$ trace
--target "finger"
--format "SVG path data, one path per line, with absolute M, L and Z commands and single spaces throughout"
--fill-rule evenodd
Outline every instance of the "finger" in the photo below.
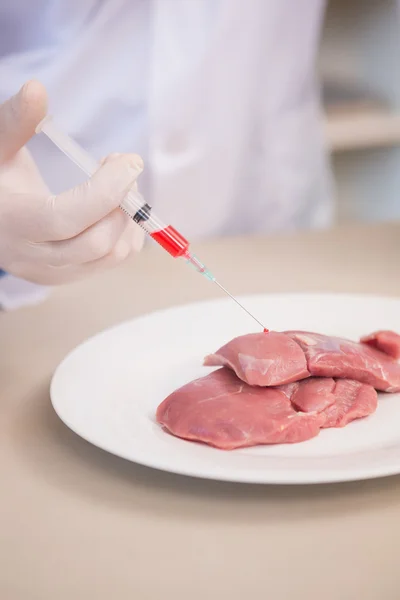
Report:
M 47 92 L 43 85 L 37 81 L 33 80 L 28 82 L 20 89 L 18 93 L 9 99 L 0 106 L 0 163 L 7 161 L 15 156 L 15 155 L 28 141 L 35 133 L 35 128 L 46 115 L 47 111 Z
M 87 276 L 100 270 L 107 269 L 115 266 L 128 258 L 133 253 L 132 242 L 132 230 L 129 224 L 109 254 L 99 259 L 80 266 L 80 270 L 83 275 Z
M 46 285 L 58 285 L 85 278 L 102 270 L 112 268 L 127 258 L 133 253 L 132 248 L 132 229 L 128 226 L 122 234 L 110 253 L 102 258 L 80 265 L 65 264 L 62 266 L 48 265 L 42 265 L 37 261 L 33 269 L 26 266 L 22 265 L 22 270 L 26 273 L 30 271 L 30 276 L 28 280 Z
M 70 240 L 57 242 L 29 243 L 27 258 L 31 257 L 34 250 L 35 262 L 41 267 L 51 266 L 59 268 L 76 267 L 82 264 L 98 260 L 110 254 L 122 235 L 133 252 L 137 253 L 142 250 L 145 234 L 143 230 L 119 209 L 115 209 L 111 214 L 78 236 Z
M 53 266 L 60 266 L 64 264 L 78 265 L 99 259 L 107 255 L 111 252 L 128 225 L 130 225 L 130 218 L 118 208 L 117 208 L 103 219 L 77 236 L 68 240 L 48 243 L 50 259 Z
M 100 166 L 104 165 L 107 161 L 112 160 L 122 155 L 122 153 L 110 153 L 110 154 L 103 157 L 99 160 L 99 166 Z
M 42 177 L 39 170 L 27 148 L 24 147 L 11 159 L 0 165 L 0 183 L 2 194 L 6 192 L 14 194 L 30 194 L 34 193 L 46 197 L 51 193 Z
M 126 154 L 107 161 L 101 166 L 91 179 L 67 192 L 49 198 L 47 203 L 44 217 L 47 225 L 47 229 L 53 240 L 64 240 L 74 237 L 103 218 L 119 206 L 126 195 L 133 187 L 137 176 L 141 173 L 143 166 L 141 158 L 134 154 Z

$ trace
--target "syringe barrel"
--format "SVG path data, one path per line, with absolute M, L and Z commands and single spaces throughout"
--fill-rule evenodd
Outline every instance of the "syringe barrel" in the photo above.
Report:
M 75 141 L 56 126 L 51 116 L 49 114 L 40 122 L 36 128 L 36 133 L 43 133 L 71 160 L 83 171 L 89 176 L 92 176 L 98 168 L 98 162 Z
M 159 244 L 174 257 L 184 256 L 188 251 L 189 243 L 176 229 L 169 225 L 166 225 L 153 214 L 151 206 L 146 203 L 139 191 L 130 191 L 121 203 L 120 208 L 139 225 Z M 46 116 L 39 124 L 36 129 L 36 133 L 42 132 L 80 168 L 89 176 L 93 175 L 98 168 L 98 162 L 71 138 L 56 126 L 51 116 Z
M 121 204 L 120 207 L 160 245 L 172 256 L 176 258 L 183 255 L 188 251 L 189 243 L 177 230 L 170 225 L 166 225 L 152 213 L 152 207 L 146 203 L 139 192 L 131 191 L 125 198 Z
M 146 203 L 139 191 L 130 191 L 120 204 L 120 208 L 149 234 L 151 234 L 156 231 L 165 227 L 165 226 L 152 212 L 152 207 Z

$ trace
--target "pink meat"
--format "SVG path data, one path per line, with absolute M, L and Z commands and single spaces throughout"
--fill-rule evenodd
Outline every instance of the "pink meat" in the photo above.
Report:
M 371 386 L 367 384 L 363 384 L 357 381 L 343 379 L 336 381 L 334 392 L 335 402 L 324 410 L 322 414 L 327 418 L 323 428 L 334 427 L 344 427 L 353 420 L 365 417 L 375 412 L 377 405 L 378 398 L 376 390 Z
M 311 378 L 291 385 L 290 394 L 292 404 L 299 410 L 308 413 L 317 412 L 325 417 L 325 421 L 322 426 L 323 428 L 336 427 L 343 427 L 354 420 L 365 417 L 375 412 L 378 398 L 376 391 L 372 386 L 352 380 L 343 379 L 335 380 L 331 378 Z M 282 389 L 290 386 L 282 386 Z
M 226 366 L 233 370 L 239 378 L 250 385 L 265 386 L 275 386 L 299 380 L 308 377 L 310 374 L 307 368 L 306 358 L 301 347 L 288 336 L 283 333 L 271 332 L 267 334 L 263 333 L 249 334 L 235 338 L 222 347 L 214 354 L 207 356 L 204 361 L 204 366 Z
M 157 421 L 175 436 L 208 444 L 215 447 L 226 450 L 263 444 L 292 443 L 303 441 L 314 437 L 318 434 L 326 419 L 324 415 L 300 413 L 294 409 L 287 394 L 282 390 L 270 388 L 252 387 L 239 380 L 231 370 L 219 369 L 204 377 L 187 384 L 167 397 L 157 409 Z
M 297 331 L 284 332 L 301 347 L 305 354 L 309 372 L 315 377 L 329 377 L 350 379 L 371 385 L 378 390 L 393 392 L 400 391 L 400 363 L 381 351 L 364 343 L 359 343 L 336 337 L 313 333 Z
M 317 377 L 328 377 L 350 379 L 371 385 L 379 390 L 391 392 L 400 392 L 400 362 L 393 358 L 397 351 L 394 339 L 400 336 L 376 334 L 367 344 L 319 334 L 297 331 L 290 331 L 282 333 L 272 332 L 246 335 L 235 338 L 222 347 L 215 353 L 205 358 L 204 366 L 226 366 L 233 370 L 241 380 L 251 385 L 264 386 L 276 386 L 303 379 L 311 375 Z M 385 347 L 387 354 L 376 346 Z
M 157 421 L 176 437 L 204 443 L 225 450 L 257 445 L 301 442 L 316 436 L 321 428 L 346 426 L 350 421 L 373 414 L 377 405 L 377 393 L 371 386 L 354 381 L 344 380 L 336 381 L 330 378 L 311 378 L 276 388 L 264 387 L 252 387 L 239 380 L 232 371 L 222 368 L 177 390 L 162 402 L 157 411 Z
M 311 378 L 286 386 L 282 386 L 281 389 L 290 388 L 289 392 L 292 404 L 299 410 L 306 413 L 315 412 L 321 413 L 329 407 L 334 404 L 336 400 L 334 392 L 335 386 L 335 381 L 331 378 Z
M 396 360 L 400 359 L 400 335 L 394 332 L 384 330 L 386 331 L 378 331 L 371 334 L 360 339 L 360 341 L 387 354 Z

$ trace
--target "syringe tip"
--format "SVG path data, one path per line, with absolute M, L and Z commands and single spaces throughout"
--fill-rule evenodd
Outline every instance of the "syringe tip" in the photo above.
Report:
M 188 251 L 183 255 L 186 260 L 196 271 L 204 276 L 211 281 L 215 281 L 215 277 L 212 274 L 202 262 L 193 254 Z

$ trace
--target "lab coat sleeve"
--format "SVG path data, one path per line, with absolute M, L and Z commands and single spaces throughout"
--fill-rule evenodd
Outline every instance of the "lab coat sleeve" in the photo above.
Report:
M 45 300 L 49 294 L 51 288 L 32 283 L 15 277 L 0 270 L 0 309 L 5 311 L 17 309 L 24 306 L 37 304 Z

